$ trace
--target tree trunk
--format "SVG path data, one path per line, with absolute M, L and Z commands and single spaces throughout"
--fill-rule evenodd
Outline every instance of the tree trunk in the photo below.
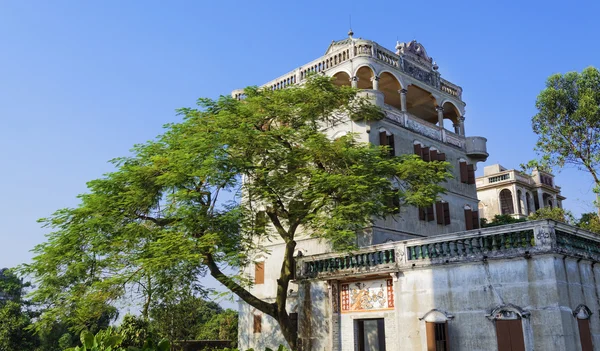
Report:
M 292 278 L 293 280 L 295 262 L 294 255 L 296 244 L 295 240 L 291 240 L 286 243 L 284 256 L 279 279 L 277 279 L 277 294 L 276 303 L 278 316 L 277 319 L 284 337 L 288 343 L 291 350 L 297 350 L 297 326 L 293 325 L 286 308 L 289 283 Z

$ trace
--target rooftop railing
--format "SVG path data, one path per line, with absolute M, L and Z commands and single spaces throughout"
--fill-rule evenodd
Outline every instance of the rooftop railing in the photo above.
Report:
M 353 252 L 339 253 L 330 253 L 300 257 L 296 263 L 296 279 L 333 279 L 348 278 L 367 275 L 386 275 L 391 273 L 431 266 L 453 264 L 520 257 L 526 259 L 543 254 L 560 254 L 577 258 L 600 262 L 600 236 L 573 226 L 549 220 L 539 220 L 508 225 L 434 236 L 366 247 Z

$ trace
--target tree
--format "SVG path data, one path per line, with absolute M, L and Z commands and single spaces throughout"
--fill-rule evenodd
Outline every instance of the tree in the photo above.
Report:
M 398 205 L 429 205 L 443 189 L 439 184 L 450 176 L 445 162 L 426 162 L 413 155 L 389 157 L 389 149 L 359 142 L 352 133 L 331 141 L 325 131 L 353 119 L 362 123 L 383 118 L 381 110 L 357 95 L 357 89 L 338 87 L 328 77 L 313 77 L 304 84 L 280 90 L 246 88 L 243 101 L 227 97 L 199 100 L 199 108 L 179 109 L 185 121 L 166 126 L 166 132 L 155 140 L 134 147 L 131 156 L 113 160 L 117 170 L 87 184 L 90 192 L 80 196 L 80 207 L 60 210 L 42 222 L 52 230 L 47 242 L 33 249 L 37 256 L 23 270 L 33 275 L 39 288 L 34 292 L 34 299 L 48 306 L 48 313 L 61 314 L 61 309 L 76 304 L 93 307 L 89 302 L 113 302 L 126 296 L 133 286 L 141 288 L 148 303 L 162 299 L 160 295 L 186 285 L 198 284 L 198 277 L 209 273 L 245 302 L 277 320 L 291 349 L 296 349 L 296 328 L 285 308 L 289 284 L 293 276 L 296 237 L 300 231 L 329 241 L 335 248 L 354 248 L 357 233 L 372 223 L 373 218 L 396 213 Z M 282 240 L 285 248 L 274 301 L 259 299 L 246 288 L 250 283 L 241 273 L 229 275 L 227 267 L 242 267 L 251 263 L 255 254 L 264 250 L 260 243 L 268 238 Z M 256 218 L 265 218 L 269 229 L 264 231 L 263 221 Z
M 536 105 L 538 112 L 532 119 L 533 130 L 539 137 L 536 146 L 536 150 L 543 158 L 539 161 L 530 162 L 529 167 L 539 165 L 544 168 L 555 166 L 562 167 L 566 165 L 573 165 L 580 169 L 586 170 L 592 177 L 595 184 L 594 191 L 598 196 L 600 192 L 600 71 L 593 67 L 588 67 L 580 73 L 572 72 L 564 74 L 555 74 L 549 77 L 546 83 L 546 87 L 537 98 Z
M 583 213 L 576 225 L 581 228 L 596 233 L 600 234 L 600 217 L 595 213 Z
M 30 329 L 31 324 L 32 314 L 29 308 L 29 303 L 23 299 L 23 295 L 25 288 L 29 287 L 30 283 L 25 283 L 12 271 L 5 268 L 0 271 L 0 351 L 25 350 L 33 350 L 39 343 L 39 341 Z
M 488 223 L 486 219 L 484 218 L 481 219 L 482 227 L 491 227 L 496 226 L 524 222 L 527 220 L 523 219 L 515 218 L 510 215 L 506 214 L 503 214 L 499 215 L 495 215 L 493 219 Z
M 528 220 L 532 220 L 549 219 L 560 222 L 572 224 L 574 223 L 574 219 L 572 214 L 570 212 L 558 207 L 551 208 L 545 207 L 539 209 L 533 213 L 529 215 Z
M 203 325 L 196 337 L 199 340 L 232 340 L 232 347 L 236 347 L 237 343 L 238 327 L 238 313 L 230 308 L 215 315 Z

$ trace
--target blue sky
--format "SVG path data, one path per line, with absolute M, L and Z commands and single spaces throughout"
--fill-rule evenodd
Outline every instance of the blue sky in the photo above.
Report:
M 85 183 L 111 170 L 109 159 L 127 154 L 132 145 L 151 139 L 160 133 L 162 124 L 179 120 L 174 111 L 177 107 L 192 106 L 198 97 L 215 97 L 245 86 L 264 83 L 322 55 L 331 41 L 345 38 L 351 14 L 355 36 L 371 39 L 392 50 L 396 41 L 419 40 L 439 65 L 443 77 L 463 87 L 466 104 L 466 133 L 488 137 L 489 164 L 499 163 L 511 169 L 534 157 L 533 148 L 536 139 L 531 131 L 530 120 L 535 113 L 534 101 L 550 74 L 600 66 L 597 17 L 600 2 L 552 1 L 527 2 L 457 1 L 430 2 L 288 1 L 106 1 L 0 1 L 0 181 L 4 186 L 0 203 L 0 268 L 29 261 L 31 247 L 43 241 L 45 232 L 35 220 L 60 208 L 77 205 L 76 195 L 86 191 Z M 576 214 L 592 211 L 592 180 L 587 174 L 573 169 L 557 172 L 557 184 L 563 186 L 564 206 Z

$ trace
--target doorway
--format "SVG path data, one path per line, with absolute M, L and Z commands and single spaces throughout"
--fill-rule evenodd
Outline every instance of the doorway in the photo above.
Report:
M 357 351 L 385 351 L 385 341 L 384 318 L 377 318 L 375 319 L 361 319 L 355 320 L 355 339 L 357 347 L 356 348 Z

